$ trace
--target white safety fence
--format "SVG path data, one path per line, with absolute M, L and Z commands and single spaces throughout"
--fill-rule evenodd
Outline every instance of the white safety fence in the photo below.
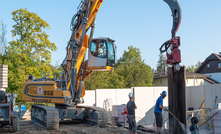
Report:
M 119 105 L 126 104 L 128 101 L 128 94 L 133 90 L 129 89 L 98 89 L 94 90 L 86 90 L 85 96 L 84 97 L 84 101 L 85 103 L 81 105 L 97 106 L 98 107 L 105 108 L 105 107 L 111 111 L 112 107 L 112 105 Z
M 154 115 L 154 109 L 156 101 L 162 92 L 163 91 L 167 91 L 167 87 L 133 87 L 134 97 L 135 104 L 137 105 L 136 116 L 136 120 L 138 125 L 152 125 L 154 121 L 155 116 Z M 168 106 L 168 97 L 166 97 L 163 101 L 163 105 L 166 106 Z M 164 113 L 163 114 L 164 116 Z
M 118 105 L 127 104 L 128 100 L 128 94 L 131 92 L 135 93 L 134 94 L 134 100 L 137 106 L 136 115 L 136 120 L 138 125 L 152 125 L 154 122 L 154 107 L 157 99 L 162 91 L 167 91 L 167 87 L 133 87 L 130 89 L 98 89 L 91 91 L 86 91 L 86 94 L 84 98 L 85 102 L 83 105 L 97 106 L 98 107 L 104 108 L 108 111 L 112 111 L 112 105 Z M 190 87 L 186 87 L 186 92 L 187 110 L 189 106 L 195 109 L 199 108 L 203 100 L 203 98 L 205 99 L 205 103 L 204 107 L 210 108 L 213 109 L 217 107 L 216 105 L 221 102 L 221 84 L 212 84 L 214 85 L 209 85 Z M 163 106 L 168 106 L 168 97 L 166 97 L 163 102 Z M 167 114 L 162 114 L 167 118 Z
M 187 87 L 186 89 L 187 103 L 187 107 L 193 107 L 195 109 L 199 108 L 202 102 L 204 97 L 205 103 L 204 107 L 213 109 L 215 108 L 216 110 L 218 102 L 219 103 L 221 103 L 221 84 L 213 84 L 211 85 L 207 85 L 195 87 Z

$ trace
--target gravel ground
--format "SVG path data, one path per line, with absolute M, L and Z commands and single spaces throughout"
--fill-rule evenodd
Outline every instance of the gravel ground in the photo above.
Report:
M 71 121 L 62 121 L 61 120 L 60 125 L 58 130 L 46 130 L 40 127 L 33 123 L 29 120 L 20 120 L 19 129 L 19 134 L 128 134 L 128 130 L 124 128 L 120 127 L 112 126 L 111 125 L 105 128 L 101 128 L 96 126 L 93 126 L 86 124 L 79 123 Z M 5 125 L 7 126 L 0 127 L 0 133 L 2 134 L 6 134 L 11 133 L 11 126 L 9 125 Z M 138 134 L 149 134 L 151 133 L 146 133 L 139 131 L 138 130 Z

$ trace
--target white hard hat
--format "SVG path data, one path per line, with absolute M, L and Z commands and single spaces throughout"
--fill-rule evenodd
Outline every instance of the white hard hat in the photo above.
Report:
M 129 98 L 133 97 L 133 93 L 129 93 L 128 97 L 129 95 Z

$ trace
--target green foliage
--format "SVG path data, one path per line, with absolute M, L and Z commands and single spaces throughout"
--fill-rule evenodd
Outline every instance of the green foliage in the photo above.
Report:
M 22 59 L 25 60 L 44 63 L 50 63 L 51 61 L 51 51 L 55 51 L 57 48 L 54 43 L 51 43 L 48 38 L 50 36 L 43 30 L 46 29 L 50 29 L 50 27 L 48 23 L 40 18 L 37 14 L 33 13 L 31 13 L 26 9 L 20 9 L 12 12 L 13 18 L 12 18 L 15 22 L 16 23 L 13 27 L 12 34 L 13 37 L 18 37 L 16 40 L 9 42 L 10 46 L 9 44 L 8 50 L 17 54 L 21 54 L 18 56 L 22 56 Z
M 135 49 L 133 46 L 129 46 L 128 48 L 128 52 L 126 51 L 124 51 L 123 55 L 119 60 L 120 63 L 130 63 L 128 64 L 138 63 L 145 62 L 143 61 L 142 61 L 141 57 L 141 53 L 139 49 L 135 47 Z
M 51 51 L 56 51 L 57 48 L 55 44 L 50 42 L 48 38 L 49 36 L 43 29 L 51 29 L 48 23 L 40 18 L 37 14 L 29 12 L 27 9 L 20 9 L 12 12 L 13 18 L 15 25 L 13 25 L 12 36 L 16 39 L 10 42 L 6 48 L 6 52 L 2 57 L 2 63 L 8 65 L 8 78 L 9 82 L 7 92 L 13 92 L 18 94 L 17 100 L 21 102 L 21 96 L 22 84 L 28 77 L 31 73 L 35 78 L 42 77 L 43 72 L 49 72 L 52 76 L 55 71 L 53 66 L 50 65 L 51 59 Z
M 55 66 L 51 65 L 49 65 L 51 73 L 49 71 L 49 75 L 50 73 L 52 78 L 57 78 L 61 75 L 62 71 L 62 67 L 60 65 L 56 64 Z
M 153 72 L 150 67 L 151 66 L 146 65 L 142 59 L 140 54 L 140 50 L 137 48 L 132 47 L 134 46 L 128 46 L 128 51 L 124 51 L 123 55 L 119 60 L 116 66 L 114 71 L 110 72 L 93 72 L 85 81 L 85 85 L 87 90 L 91 90 L 105 88 L 128 88 L 140 86 L 150 86 L 152 85 L 153 77 Z
M 188 72 L 195 72 L 196 70 L 195 66 L 193 65 L 189 66 L 186 68 L 187 73 Z
M 195 72 L 201 64 L 200 60 L 199 62 L 198 60 L 197 64 L 193 65 L 187 67 L 186 70 L 188 72 Z
M 159 60 L 157 66 L 157 73 L 161 73 L 164 72 L 164 68 L 166 67 L 167 69 L 168 66 L 166 62 L 166 56 L 162 55 L 164 54 L 159 54 Z

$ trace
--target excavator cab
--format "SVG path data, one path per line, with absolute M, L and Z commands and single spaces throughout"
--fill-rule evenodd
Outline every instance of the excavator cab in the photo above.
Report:
M 116 41 L 109 38 L 100 37 L 102 38 L 96 38 L 92 39 L 92 41 L 90 45 L 89 43 L 88 58 L 88 63 L 87 67 L 94 71 L 109 71 L 113 70 L 113 67 L 115 67 L 115 57 L 116 47 L 114 43 Z

